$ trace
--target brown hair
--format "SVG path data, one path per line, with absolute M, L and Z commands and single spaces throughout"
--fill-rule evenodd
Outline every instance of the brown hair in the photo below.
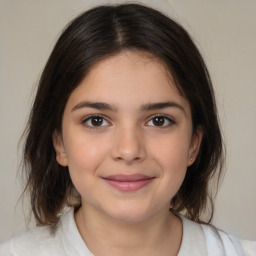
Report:
M 26 190 L 30 193 L 32 211 L 38 225 L 50 225 L 55 226 L 58 222 L 60 212 L 67 205 L 80 206 L 80 197 L 73 186 L 67 167 L 63 167 L 57 164 L 55 151 L 53 147 L 52 136 L 54 130 L 61 130 L 62 116 L 67 100 L 72 92 L 94 64 L 101 60 L 125 50 L 136 50 L 149 52 L 160 59 L 166 66 L 172 75 L 177 86 L 189 102 L 191 107 L 193 125 L 194 129 L 200 126 L 204 132 L 198 156 L 193 165 L 189 167 L 184 182 L 176 195 L 171 201 L 172 210 L 176 212 L 184 211 L 187 217 L 198 222 L 202 222 L 202 212 L 210 201 L 210 222 L 213 212 L 212 196 L 209 186 L 210 179 L 215 175 L 219 179 L 222 168 L 223 154 L 222 140 L 219 127 L 213 89 L 209 74 L 200 53 L 188 34 L 179 24 L 156 10 L 137 4 L 124 4 L 120 5 L 97 7 L 83 13 L 70 23 L 59 38 L 51 54 L 40 79 L 37 92 L 25 133 L 24 162 L 24 168 L 27 179 Z

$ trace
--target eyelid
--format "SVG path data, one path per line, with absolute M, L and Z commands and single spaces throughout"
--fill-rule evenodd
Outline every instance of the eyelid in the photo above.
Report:
M 111 125 L 111 124 L 105 116 L 98 114 L 92 114 L 88 116 L 87 116 L 84 118 L 83 118 L 81 122 L 82 124 L 83 125 L 90 129 L 98 129 Z M 108 123 L 107 125 L 95 126 L 86 124 L 86 122 L 87 122 L 93 118 L 101 118 L 103 119 L 103 123 L 104 121 Z
M 168 127 L 175 124 L 176 123 L 173 118 L 168 115 L 164 114 L 157 114 L 150 116 L 150 117 L 146 123 L 147 127 L 148 126 L 156 127 L 159 128 L 163 128 Z M 152 125 L 147 125 L 150 121 L 151 121 L 155 118 L 157 117 L 161 117 L 167 120 L 170 123 L 167 125 L 160 126 Z
M 103 115 L 99 114 L 92 114 L 82 119 L 81 123 L 87 128 L 92 129 L 100 129 L 111 125 L 111 123 L 108 118 Z M 168 115 L 164 114 L 153 114 L 155 115 L 151 115 L 146 122 L 146 126 L 148 126 L 160 128 L 165 128 L 173 125 L 176 123 L 174 119 Z M 161 126 L 153 125 L 148 125 L 148 123 L 152 121 L 152 120 L 157 117 L 161 117 L 168 121 L 168 124 L 165 124 Z M 95 126 L 86 124 L 86 122 L 87 122 L 93 118 L 102 118 L 103 120 L 103 122 L 107 122 L 107 124 L 101 125 L 99 126 Z

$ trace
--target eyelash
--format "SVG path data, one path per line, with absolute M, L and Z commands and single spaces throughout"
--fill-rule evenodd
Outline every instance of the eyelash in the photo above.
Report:
M 87 117 L 82 121 L 82 124 L 86 126 L 87 128 L 92 129 L 99 129 L 106 126 L 109 126 L 110 123 L 108 122 L 104 116 L 98 115 L 91 115 Z M 97 126 L 85 124 L 89 121 L 92 121 L 93 119 L 94 118 L 102 119 L 103 123 L 106 122 L 107 122 L 107 125 L 104 125 L 102 126 L 103 125 Z
M 91 115 L 87 117 L 82 121 L 82 124 L 86 126 L 87 128 L 92 129 L 101 129 L 102 127 L 109 126 L 110 124 L 104 116 L 98 115 Z M 168 127 L 175 124 L 175 121 L 171 118 L 168 116 L 162 114 L 158 114 L 151 117 L 150 117 L 149 121 L 146 122 L 146 126 L 151 126 L 159 128 L 163 128 Z M 161 126 L 155 125 L 150 125 L 147 123 L 153 122 L 154 118 L 155 120 L 157 118 L 163 118 L 164 120 L 164 125 L 159 125 Z M 101 119 L 104 125 L 97 126 L 90 124 L 92 125 L 87 124 L 88 121 L 92 122 L 93 118 Z M 165 124 L 167 120 L 168 124 Z M 108 124 L 104 124 L 105 121 Z
M 148 124 L 149 122 L 153 122 L 154 119 L 159 118 L 163 118 L 164 120 L 164 124 L 167 120 L 168 124 L 166 126 L 166 124 L 161 126 L 153 125 L 146 125 L 149 126 L 153 126 L 159 128 L 163 128 L 168 127 L 175 124 L 175 121 L 171 118 L 168 116 L 162 114 L 158 114 L 156 115 L 155 115 L 149 118 L 151 119 L 146 123 Z

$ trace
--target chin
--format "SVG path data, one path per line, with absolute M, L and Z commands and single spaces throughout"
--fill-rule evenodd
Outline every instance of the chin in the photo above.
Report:
M 154 214 L 154 212 L 147 209 L 143 208 L 140 206 L 134 207 L 136 206 L 132 207 L 116 207 L 112 210 L 114 211 L 108 211 L 108 213 L 107 214 L 114 219 L 121 222 L 132 223 L 136 223 L 144 221 L 152 215 Z

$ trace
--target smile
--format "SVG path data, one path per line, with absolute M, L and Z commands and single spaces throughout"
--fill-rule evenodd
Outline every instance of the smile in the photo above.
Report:
M 148 185 L 153 181 L 155 177 L 152 177 L 144 175 L 139 174 L 127 175 L 123 175 L 119 174 L 121 175 L 114 175 L 108 176 L 103 178 L 104 181 L 114 188 L 124 192 L 130 192 L 139 190 Z

